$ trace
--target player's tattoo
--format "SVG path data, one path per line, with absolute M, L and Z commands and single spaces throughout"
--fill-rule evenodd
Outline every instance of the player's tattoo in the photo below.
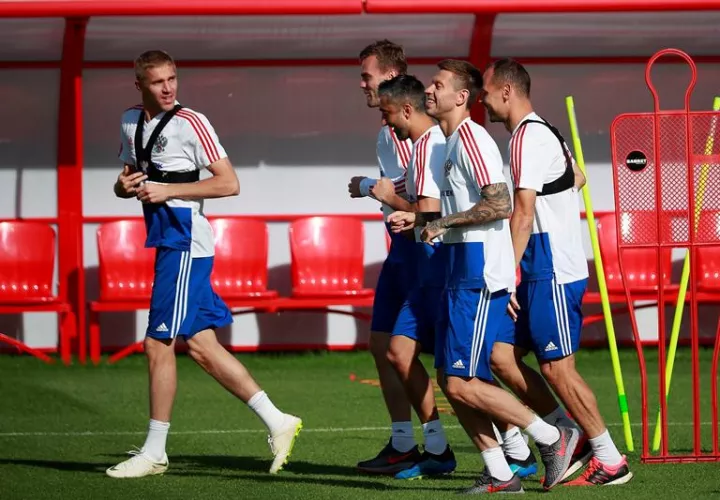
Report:
M 503 219 L 509 218 L 512 212 L 510 195 L 506 182 L 485 185 L 481 190 L 482 199 L 469 210 L 452 214 L 442 218 L 434 220 L 428 224 L 428 228 L 432 229 L 441 228 L 449 228 L 468 225 L 476 225 Z
M 422 227 L 437 219 L 441 218 L 441 212 L 417 212 L 416 217 L 415 226 Z

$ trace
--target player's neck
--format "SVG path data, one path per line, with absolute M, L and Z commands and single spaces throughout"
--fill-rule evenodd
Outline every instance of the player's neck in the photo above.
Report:
M 518 103 L 518 105 L 511 108 L 508 118 L 505 122 L 506 129 L 511 133 L 513 132 L 523 119 L 529 114 L 533 112 L 532 104 L 528 101 L 523 101 L 525 102 Z
M 155 103 L 149 102 L 143 102 L 143 111 L 145 115 L 145 118 L 148 122 L 154 118 L 154 117 L 163 112 L 161 107 Z
M 470 117 L 470 110 L 458 108 L 460 112 L 450 113 L 446 116 L 439 119 L 439 124 L 443 132 L 446 137 L 450 137 L 457 129 L 463 121 Z
M 411 125 L 409 132 L 409 137 L 413 143 L 414 143 L 428 131 L 432 127 L 436 124 L 433 119 L 427 115 L 423 115 L 419 116 L 417 121 Z

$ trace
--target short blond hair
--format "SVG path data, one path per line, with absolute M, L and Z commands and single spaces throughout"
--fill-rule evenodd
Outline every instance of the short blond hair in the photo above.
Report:
M 167 52 L 160 50 L 151 50 L 143 53 L 135 59 L 134 64 L 135 76 L 138 81 L 142 80 L 147 70 L 154 67 L 168 65 L 175 66 L 175 63 L 173 59 Z

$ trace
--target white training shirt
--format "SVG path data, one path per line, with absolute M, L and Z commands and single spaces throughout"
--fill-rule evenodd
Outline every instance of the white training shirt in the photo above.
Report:
M 418 138 L 413 145 L 412 153 L 405 180 L 405 187 L 408 200 L 412 203 L 416 203 L 420 197 L 432 198 L 440 200 L 440 187 L 444 180 L 444 166 L 446 158 L 446 151 L 447 141 L 439 125 L 434 125 Z M 416 242 L 421 242 L 420 234 L 423 228 L 415 228 Z
M 588 278 L 588 265 L 582 243 L 580 208 L 577 189 L 573 187 L 563 192 L 536 197 L 535 214 L 532 232 L 528 245 L 521 262 L 522 278 L 527 280 L 550 279 L 555 278 L 558 284 L 565 284 Z M 547 126 L 537 123 L 522 124 L 527 120 L 546 121 L 533 112 L 524 117 L 513 132 L 509 146 L 511 174 L 515 188 L 532 189 L 539 192 L 543 190 L 543 185 L 558 179 L 566 169 L 566 160 L 562 148 L 569 152 L 567 145 L 561 143 Z
M 477 225 L 471 225 L 451 228 L 444 234 L 443 243 L 449 264 L 448 288 L 487 288 L 491 293 L 504 289 L 514 291 L 516 282 L 514 256 L 508 218 Z M 503 170 L 503 161 L 498 146 L 485 129 L 467 117 L 447 140 L 447 159 L 445 165 L 445 178 L 441 194 L 443 216 L 469 210 L 482 199 L 481 190 L 485 185 L 507 183 Z
M 394 182 L 396 194 L 407 199 L 405 180 L 407 168 L 410 161 L 412 146 L 412 142 L 409 138 L 401 142 L 390 126 L 385 125 L 380 130 L 377 141 L 376 153 L 381 177 L 388 177 Z M 396 210 L 384 204 L 383 203 L 382 210 L 385 218 Z
M 213 128 L 205 116 L 188 108 L 182 108 L 171 118 L 158 137 L 151 153 L 151 161 L 159 170 L 171 172 L 187 172 L 202 169 L 227 156 Z M 147 233 L 146 247 L 165 247 L 191 252 L 191 257 L 208 257 L 214 255 L 214 238 L 212 228 L 203 213 L 203 200 L 194 201 L 171 199 L 162 204 L 143 204 Z M 140 104 L 123 112 L 121 123 L 121 145 L 118 157 L 126 164 L 136 166 L 136 156 L 134 143 L 138 120 L 143 110 Z M 161 112 L 143 125 L 143 146 L 146 146 L 151 134 L 165 114 Z

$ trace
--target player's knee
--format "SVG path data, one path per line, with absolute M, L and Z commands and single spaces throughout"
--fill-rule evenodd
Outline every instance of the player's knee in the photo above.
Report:
M 152 361 L 160 360 L 165 357 L 172 358 L 174 355 L 174 345 L 171 339 L 163 340 L 155 339 L 151 337 L 146 337 L 143 343 L 144 351 L 148 358 Z
M 384 333 L 377 333 L 373 332 L 370 336 L 369 343 L 369 349 L 376 361 L 382 362 L 386 360 L 388 355 L 390 336 Z
M 565 381 L 570 381 L 575 371 L 574 356 L 569 356 L 560 359 L 544 361 L 540 366 L 542 374 L 551 385 L 555 386 L 562 383 Z
M 201 332 L 188 339 L 187 343 L 189 356 L 199 365 L 205 369 L 210 364 L 213 352 L 219 345 L 214 334 L 203 334 L 206 332 Z
M 391 341 L 389 347 L 386 352 L 386 358 L 391 365 L 401 374 L 408 374 L 410 370 L 410 367 L 413 361 L 413 353 L 401 348 L 395 343 Z
M 465 400 L 465 395 L 467 388 L 468 382 L 458 377 L 448 377 L 447 379 L 445 393 L 448 399 L 454 402 L 463 403 Z

